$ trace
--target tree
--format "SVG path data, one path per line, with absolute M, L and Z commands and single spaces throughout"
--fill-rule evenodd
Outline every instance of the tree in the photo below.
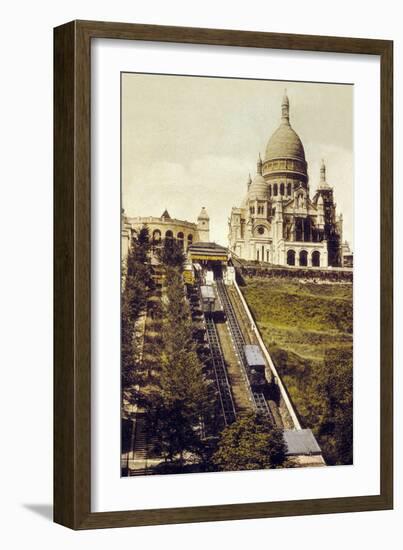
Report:
M 218 469 L 224 471 L 250 470 L 274 468 L 282 466 L 285 461 L 286 445 L 284 441 L 282 430 L 273 426 L 265 419 L 254 413 L 249 413 L 248 415 L 239 419 L 229 426 L 224 429 L 221 435 L 217 450 L 213 456 L 213 460 Z
M 165 266 L 172 267 L 182 270 L 185 261 L 185 257 L 182 245 L 176 241 L 172 238 L 166 238 L 163 242 L 162 248 L 157 249 L 157 254 L 160 260 Z
M 153 447 L 153 451 L 167 460 L 174 461 L 178 458 L 180 466 L 184 466 L 184 455 L 187 452 L 199 455 L 202 444 L 196 423 L 199 417 L 193 415 L 193 411 L 189 411 L 184 401 L 180 399 L 175 400 L 168 403 L 160 396 L 154 396 L 153 407 L 148 418 L 150 431 L 155 438 L 155 442 Z
M 144 309 L 146 305 L 148 293 L 153 284 L 151 276 L 151 268 L 149 262 L 150 241 L 148 228 L 144 225 L 138 233 L 133 236 L 127 258 L 126 265 L 125 275 L 122 286 L 121 301 L 121 341 L 122 379 L 123 387 L 131 386 L 135 381 L 136 371 L 135 373 L 136 357 L 138 344 L 134 335 L 136 323 L 140 314 Z
M 161 364 L 159 380 L 159 392 L 151 396 L 150 403 L 150 416 L 151 428 L 157 441 L 155 450 L 161 453 L 169 460 L 174 460 L 177 455 L 182 466 L 185 452 L 202 455 L 203 443 L 201 437 L 201 422 L 211 414 L 212 404 L 210 386 L 203 374 L 202 365 L 196 351 L 196 347 L 193 337 L 193 330 L 189 307 L 184 294 L 184 285 L 181 273 L 177 268 L 169 266 L 166 270 L 166 290 L 167 302 L 165 306 L 165 320 L 163 330 L 163 343 L 161 353 Z
M 351 352 L 332 349 L 326 352 L 323 368 L 318 383 L 318 390 L 327 406 L 321 430 L 321 434 L 326 441 L 325 445 L 327 462 L 331 464 L 352 464 L 353 460 L 353 373 Z

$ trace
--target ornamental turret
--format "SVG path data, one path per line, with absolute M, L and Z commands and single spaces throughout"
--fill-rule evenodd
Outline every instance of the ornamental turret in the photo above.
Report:
M 202 207 L 202 209 L 197 219 L 197 229 L 198 233 L 199 241 L 204 242 L 209 242 L 209 220 L 210 220 L 209 216 L 205 207 Z
M 284 93 L 281 106 L 282 114 L 281 120 L 282 124 L 285 124 L 289 125 L 289 100 L 287 94 L 287 90 L 285 90 Z
M 329 189 L 330 187 L 327 182 L 326 179 L 326 167 L 323 159 L 321 160 L 320 173 L 320 179 L 318 189 L 319 190 Z
M 262 175 L 262 160 L 260 154 L 260 152 L 258 157 L 257 164 L 257 174 Z

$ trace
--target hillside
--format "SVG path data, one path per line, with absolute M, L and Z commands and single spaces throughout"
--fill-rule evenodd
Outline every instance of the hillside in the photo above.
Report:
M 317 437 L 328 464 L 348 464 L 352 462 L 352 335 L 353 327 L 352 284 L 313 283 L 290 279 L 247 277 L 242 290 L 267 346 L 280 373 L 304 426 L 311 428 Z

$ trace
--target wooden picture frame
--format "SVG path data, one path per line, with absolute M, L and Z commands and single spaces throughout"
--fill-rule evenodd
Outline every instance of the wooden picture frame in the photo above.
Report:
M 73 529 L 102 528 L 301 515 L 391 509 L 393 505 L 393 376 L 392 372 L 393 356 L 393 282 L 392 278 L 393 260 L 393 189 L 393 42 L 381 40 L 300 35 L 85 21 L 72 21 L 54 30 L 54 349 L 54 521 Z M 260 48 L 363 54 L 380 56 L 381 72 L 381 205 L 381 358 L 381 394 L 380 495 L 291 501 L 205 506 L 178 508 L 92 513 L 90 505 L 91 456 L 90 371 L 91 343 L 91 296 L 90 287 L 91 267 L 90 121 L 91 41 L 95 38 L 105 38 Z

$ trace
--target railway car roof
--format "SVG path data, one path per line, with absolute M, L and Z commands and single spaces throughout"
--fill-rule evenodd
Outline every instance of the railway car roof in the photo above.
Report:
M 203 285 L 199 288 L 201 289 L 201 294 L 203 299 L 214 300 L 215 298 L 214 290 L 212 286 L 210 285 Z
M 247 362 L 249 366 L 265 365 L 265 361 L 262 354 L 259 346 L 255 345 L 245 345 L 244 348 L 245 355 Z

